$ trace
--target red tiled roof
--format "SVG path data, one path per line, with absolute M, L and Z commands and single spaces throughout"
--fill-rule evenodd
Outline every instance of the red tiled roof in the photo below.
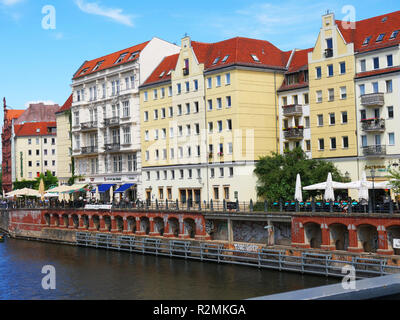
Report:
M 313 51 L 315 49 L 311 48 L 308 48 L 310 49 L 299 50 L 295 51 L 289 66 L 288 69 L 287 73 L 294 73 L 299 71 L 308 69 L 308 53 Z
M 50 133 L 47 128 L 55 128 L 56 126 L 56 122 L 38 122 L 36 123 L 27 123 L 20 125 L 16 125 L 14 126 L 15 136 L 18 137 L 40 136 L 45 136 L 56 135 L 56 133 Z
M 72 93 L 64 104 L 56 113 L 62 113 L 62 112 L 70 110 L 72 106 L 73 98 L 73 96 Z
M 9 121 L 14 120 L 12 119 L 17 119 L 26 111 L 24 110 L 6 110 L 6 113 L 5 118 Z
M 375 70 L 359 73 L 357 74 L 355 78 L 362 78 L 372 76 L 389 73 L 396 72 L 400 71 L 400 67 L 389 67 L 391 68 L 387 68 Z
M 345 29 L 341 21 L 335 21 L 347 43 L 354 42 L 355 52 L 364 52 L 374 50 L 399 44 L 400 42 L 400 32 L 395 39 L 390 39 L 393 31 L 400 30 L 400 11 L 394 12 L 367 19 L 356 22 L 356 29 Z M 375 42 L 380 34 L 385 34 L 384 38 L 379 42 Z M 371 38 L 368 45 L 363 45 L 365 39 L 371 35 Z
M 42 103 L 37 104 L 30 104 L 29 108 L 15 121 L 15 124 L 22 124 L 28 122 L 52 122 L 56 121 L 56 117 L 55 113 L 59 110 L 60 106 L 56 104 L 54 105 L 46 105 Z
M 89 61 L 84 62 L 84 63 L 79 69 L 74 76 L 73 79 L 77 79 L 84 76 L 88 75 L 92 73 L 107 69 L 137 60 L 140 56 L 140 52 L 146 47 L 149 41 L 136 45 L 126 49 Z M 116 64 L 115 63 L 118 59 L 123 53 L 128 53 L 120 63 Z M 134 59 L 130 60 L 131 54 L 137 52 L 139 53 Z M 94 71 L 93 70 L 99 62 L 103 62 L 98 69 Z M 84 69 L 88 69 L 85 73 L 81 73 Z
M 290 85 L 286 85 L 284 81 L 283 85 L 278 89 L 278 92 L 293 90 L 297 89 L 306 88 L 310 85 L 308 84 L 310 83 L 306 82 L 303 81 L 298 83 Z
M 199 63 L 205 64 L 205 71 L 208 71 L 233 65 L 255 66 L 265 68 L 275 68 L 284 69 L 290 56 L 291 52 L 284 52 L 279 49 L 267 41 L 238 37 L 215 43 L 204 43 L 193 41 L 191 43 L 194 52 Z M 171 79 L 165 75 L 160 78 L 161 73 L 165 71 L 167 74 L 171 69 L 175 69 L 179 54 L 167 57 L 163 61 L 146 81 L 144 85 L 152 84 Z M 251 55 L 255 55 L 259 60 L 258 62 L 253 59 Z M 218 57 L 218 62 L 214 63 Z M 228 55 L 228 59 L 224 60 Z

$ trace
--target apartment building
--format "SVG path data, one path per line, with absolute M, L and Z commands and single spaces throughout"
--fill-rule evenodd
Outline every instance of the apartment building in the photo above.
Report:
M 73 95 L 73 101 L 71 109 L 72 117 L 72 149 L 75 162 L 75 174 L 81 177 L 79 181 L 96 187 L 104 200 L 110 200 L 110 189 L 120 196 L 116 199 L 127 198 L 133 200 L 143 198 L 141 184 L 141 153 L 139 95 L 138 88 L 164 58 L 179 51 L 179 47 L 157 38 L 152 40 L 106 56 L 85 62 L 74 75 L 72 83 Z
M 184 37 L 179 54 L 165 58 L 140 88 L 142 130 L 143 182 L 146 199 L 170 200 L 184 202 L 197 203 L 210 200 L 219 201 L 225 200 L 229 201 L 257 199 L 256 188 L 256 178 L 254 174 L 255 162 L 262 156 L 279 151 L 279 128 L 276 120 L 279 114 L 276 89 L 281 85 L 291 52 L 283 52 L 266 41 L 243 38 L 235 38 L 216 43 L 209 44 L 192 41 L 189 37 Z

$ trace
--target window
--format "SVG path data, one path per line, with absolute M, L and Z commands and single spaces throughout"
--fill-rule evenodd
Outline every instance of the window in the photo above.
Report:
M 118 63 L 122 62 L 122 61 L 128 54 L 129 53 L 124 53 L 120 55 L 120 56 L 114 64 L 118 64 Z
M 149 151 L 146 151 L 145 157 L 146 161 L 149 161 Z
M 181 89 L 182 91 L 181 86 L 181 85 L 179 82 L 177 85 L 177 93 L 178 95 L 181 94 Z
M 345 111 L 341 113 L 342 115 L 342 124 L 347 124 L 348 122 L 348 115 L 346 111 Z
M 218 121 L 217 124 L 218 122 L 218 132 L 222 132 L 223 128 L 223 126 L 222 121 Z
M 175 180 L 175 172 L 173 169 L 171 172 L 171 179 L 174 180 Z
M 331 149 L 334 150 L 336 149 L 336 138 L 330 138 L 331 145 Z
M 226 108 L 230 108 L 232 105 L 232 103 L 231 96 L 227 96 L 226 99 Z
M 386 83 L 386 92 L 388 93 L 392 93 L 393 91 L 393 89 L 392 80 L 387 80 Z
M 228 74 L 225 74 L 225 81 L 226 85 L 230 85 L 231 83 L 231 78 L 230 73 L 226 73 Z
M 347 88 L 345 87 L 341 87 L 340 89 L 341 95 L 341 99 L 346 99 L 347 97 Z
M 316 67 L 316 78 L 319 79 L 322 77 L 322 71 L 321 67 Z
M 217 76 L 216 77 L 216 87 L 220 87 L 221 85 L 221 76 L 219 75 Z
M 208 100 L 208 111 L 211 111 L 213 107 L 212 104 L 212 100 L 210 100 L 212 99 Z
M 329 102 L 330 101 L 334 101 L 334 89 L 328 89 Z
M 232 121 L 233 120 L 229 119 L 227 121 L 227 130 L 231 131 L 232 129 Z
M 197 145 L 196 149 L 197 151 L 197 157 L 200 157 L 201 153 L 201 149 L 200 145 Z
M 395 146 L 395 133 L 390 133 L 388 134 L 389 138 L 389 145 L 393 146 L 394 144 Z
M 251 54 L 251 56 L 255 62 L 260 62 L 259 58 L 254 54 Z
M 160 130 L 156 129 L 154 131 L 154 140 L 158 140 L 159 138 L 159 131 Z
M 372 37 L 370 36 L 369 36 L 364 40 L 363 45 L 368 45 Z
M 130 117 L 130 110 L 129 101 L 125 101 L 122 103 L 123 107 L 123 117 L 126 118 Z
M 178 126 L 178 132 L 179 136 L 183 136 L 183 126 Z
M 199 113 L 199 102 L 196 101 L 194 104 L 195 104 L 195 109 L 194 113 Z
M 168 91 L 168 96 L 171 97 L 172 95 L 172 86 L 169 86 Z
M 317 103 L 321 103 L 323 101 L 322 96 L 322 91 L 317 91 L 316 94 L 317 99 Z
M 387 107 L 388 113 L 388 117 L 389 119 L 393 119 L 394 117 L 394 110 L 393 106 L 389 106 Z
M 174 159 L 174 151 L 175 149 L 174 148 L 170 148 L 170 159 Z
M 234 169 L 235 168 L 231 167 L 229 169 L 229 176 L 232 177 L 234 176 Z
M 39 156 L 40 154 L 40 150 L 36 150 L 36 156 Z
M 345 62 L 341 62 L 340 65 L 340 72 L 341 74 L 345 74 L 346 72 L 346 64 Z
M 148 122 L 149 118 L 149 116 L 148 111 L 145 111 L 144 114 L 144 121 L 147 122 Z
M 155 160 L 159 160 L 159 150 L 157 150 L 159 149 L 155 150 Z
M 335 125 L 335 113 L 331 113 L 329 114 L 330 120 L 330 125 Z
M 309 140 L 307 140 L 305 141 L 306 145 L 306 151 L 309 152 L 311 151 L 311 141 Z
M 224 168 L 220 168 L 220 177 L 224 177 Z
M 222 99 L 221 98 L 217 98 L 217 109 L 220 109 L 218 110 L 222 109 Z
M 221 62 L 224 63 L 228 60 L 229 56 L 230 55 L 226 55 L 222 60 Z
M 149 141 L 149 132 L 147 129 L 145 132 L 145 141 Z
M 387 55 L 387 67 L 392 67 L 393 65 L 393 56 L 391 55 Z
M 380 34 L 377 38 L 376 41 L 377 42 L 381 42 L 383 39 L 385 35 L 385 33 Z
M 209 133 L 212 133 L 213 131 L 213 122 L 209 122 L 208 125 Z
M 361 120 L 365 120 L 366 118 L 366 110 L 360 110 L 360 114 Z
M 144 101 L 147 102 L 148 100 L 148 93 L 146 90 L 144 93 Z
M 179 170 L 180 174 L 180 179 L 184 179 L 184 170 Z
M 28 139 L 28 145 L 31 145 L 32 143 L 32 139 Z
M 131 89 L 134 89 L 135 87 L 135 76 L 131 76 L 130 79 L 131 85 Z
M 372 85 L 373 89 L 373 93 L 379 93 L 379 86 L 378 82 L 373 82 Z
M 166 110 L 167 109 L 163 108 L 161 110 L 161 118 L 164 119 L 166 118 Z
M 173 107 L 169 107 L 169 117 L 173 117 Z
M 199 135 L 200 133 L 200 126 L 197 122 L 195 125 L 195 131 L 196 135 Z
M 293 95 L 292 97 L 293 103 L 294 105 L 298 105 L 298 95 Z
M 342 138 L 342 145 L 344 149 L 350 148 L 349 147 L 349 141 L 347 136 L 343 137 Z
M 367 141 L 367 137 L 368 136 L 365 135 L 361 136 L 362 142 L 362 147 L 367 147 L 367 143 L 368 145 Z
M 359 85 L 360 94 L 361 96 L 365 95 L 365 85 L 363 84 L 361 85 Z
M 324 124 L 323 119 L 323 115 L 319 115 L 317 116 L 318 118 L 318 126 L 323 126 Z
M 210 178 L 214 178 L 215 176 L 215 169 L 213 168 L 211 168 L 210 173 Z
M 324 150 L 324 139 L 320 139 L 318 140 L 319 142 L 319 150 L 322 151 Z
M 167 149 L 163 149 L 163 155 L 162 159 L 165 160 L 167 159 Z M 166 180 L 166 175 L 165 178 Z
M 305 123 L 305 128 L 310 128 L 310 118 L 309 117 L 305 117 L 304 119 Z
M 163 128 L 161 132 L 161 137 L 164 141 L 166 138 L 167 133 L 166 128 Z
M 158 110 L 156 110 L 158 109 L 154 110 L 154 120 L 158 120 Z
M 374 69 L 379 69 L 379 57 L 375 57 L 374 59 L 373 57 L 373 61 Z
M 212 78 L 207 78 L 207 88 L 210 89 L 212 88 Z
M 178 110 L 178 116 L 181 116 L 182 114 L 182 106 L 180 105 L 177 106 Z
M 29 167 L 32 167 L 32 161 L 29 161 L 28 164 Z
M 165 88 L 161 88 L 161 98 L 165 98 Z
M 190 136 L 191 134 L 191 125 L 186 125 L 187 136 Z
M 52 149 L 52 155 L 56 155 L 56 150 L 54 149 Z
M 232 155 L 233 151 L 233 144 L 232 143 L 228 143 L 228 154 L 231 155 Z
M 44 149 L 44 155 L 47 156 L 48 154 L 48 150 L 46 149 Z
M 309 104 L 309 94 L 307 93 L 306 92 L 303 96 L 304 104 L 307 105 Z
M 194 91 L 198 91 L 199 87 L 198 86 L 198 80 L 194 80 Z
M 220 59 L 220 57 L 216 57 L 218 58 L 214 58 L 216 59 L 214 60 L 212 65 L 214 65 L 218 63 Z
M 361 72 L 365 72 L 366 70 L 366 60 L 364 59 L 362 60 L 360 60 L 360 68 Z
M 190 103 L 186 103 L 186 114 L 190 114 Z
M 334 74 L 333 67 L 332 63 L 331 65 L 328 65 L 328 77 L 332 77 Z
M 172 126 L 170 129 L 170 138 L 173 138 L 174 136 L 174 129 Z
M 186 91 L 187 93 L 190 92 L 190 83 L 189 82 L 185 82 Z
M 390 40 L 392 40 L 396 38 L 400 30 L 396 30 L 395 32 L 394 30 L 389 39 Z
M 333 47 L 333 43 L 332 38 L 328 38 L 327 40 L 326 38 L 327 49 L 332 49 Z

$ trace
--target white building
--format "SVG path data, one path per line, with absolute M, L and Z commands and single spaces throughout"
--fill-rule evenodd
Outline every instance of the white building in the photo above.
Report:
M 157 38 L 152 40 L 100 58 L 85 62 L 74 76 L 72 84 L 73 93 L 72 116 L 72 138 L 73 156 L 75 160 L 75 174 L 81 177 L 80 181 L 98 188 L 103 200 L 109 200 L 109 190 L 116 191 L 132 200 L 143 198 L 143 191 L 141 185 L 141 152 L 139 100 L 139 87 L 163 59 L 166 56 L 179 52 L 179 47 Z

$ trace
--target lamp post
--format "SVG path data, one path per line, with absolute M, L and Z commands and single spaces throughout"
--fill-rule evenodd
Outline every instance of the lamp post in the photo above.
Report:
M 372 199 L 373 213 L 375 209 L 375 191 L 374 184 L 375 174 L 376 172 L 374 168 L 372 168 L 371 171 L 371 176 L 373 184 L 373 190 Z

